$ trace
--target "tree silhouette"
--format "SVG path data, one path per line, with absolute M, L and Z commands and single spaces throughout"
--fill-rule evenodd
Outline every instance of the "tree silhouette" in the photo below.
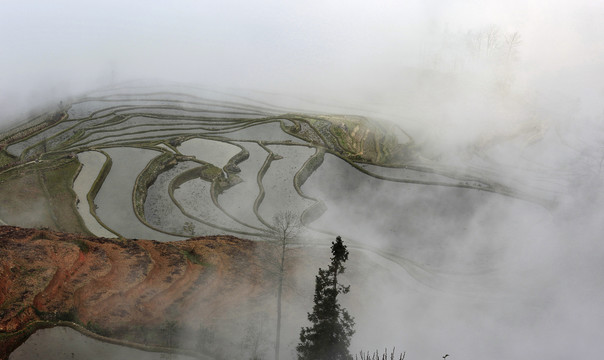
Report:
M 313 325 L 309 327 L 302 328 L 300 335 L 300 342 L 297 347 L 298 360 L 351 360 L 352 357 L 348 350 L 350 339 L 354 332 L 354 320 L 345 309 L 340 306 L 337 299 L 338 294 L 345 294 L 349 292 L 349 286 L 338 285 L 338 275 L 343 273 L 346 268 L 342 265 L 348 258 L 349 253 L 340 236 L 332 244 L 331 250 L 332 254 L 331 263 L 327 270 L 320 269 L 316 277 L 313 312 L 308 314 L 308 319 Z
M 277 281 L 277 317 L 275 347 L 275 360 L 279 360 L 282 310 L 282 297 L 284 281 L 286 270 L 286 257 L 290 244 L 295 241 L 302 230 L 302 225 L 299 220 L 299 216 L 295 212 L 289 211 L 283 211 L 274 216 L 271 230 L 270 230 L 268 242 L 269 248 L 268 257 L 264 256 L 264 262 L 269 271 L 273 273 Z

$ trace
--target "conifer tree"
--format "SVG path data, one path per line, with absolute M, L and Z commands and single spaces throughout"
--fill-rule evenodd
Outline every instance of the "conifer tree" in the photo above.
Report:
M 338 283 L 338 275 L 343 273 L 346 268 L 342 265 L 348 258 L 349 253 L 340 236 L 337 236 L 336 242 L 332 242 L 331 253 L 332 251 L 331 263 L 327 270 L 320 269 L 316 278 L 313 311 L 308 314 L 308 320 L 313 324 L 309 327 L 303 327 L 300 334 L 300 342 L 297 347 L 298 360 L 351 360 L 352 357 L 348 350 L 350 339 L 354 332 L 354 320 L 348 313 L 346 309 L 342 308 L 338 302 L 337 295 L 349 293 L 349 286 L 344 286 Z

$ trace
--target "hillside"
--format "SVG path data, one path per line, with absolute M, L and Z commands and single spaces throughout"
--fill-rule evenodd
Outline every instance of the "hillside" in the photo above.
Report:
M 265 310 L 261 299 L 269 293 L 267 273 L 257 266 L 258 253 L 265 244 L 226 236 L 213 236 L 166 243 L 146 240 L 124 240 L 101 238 L 43 230 L 4 226 L 0 228 L 0 251 L 3 255 L 0 279 L 0 354 L 8 354 L 37 329 L 67 323 L 79 330 L 78 325 L 98 335 L 152 347 L 175 347 L 165 330 L 170 327 L 174 331 L 195 333 L 202 328 L 210 328 L 218 322 L 235 323 L 238 317 L 250 312 Z M 177 346 L 182 349 L 195 349 L 198 343 L 184 343 Z
M 253 240 L 262 239 L 275 215 L 286 210 L 297 212 L 303 224 L 331 234 L 340 231 L 322 220 L 337 215 L 332 192 L 325 193 L 324 184 L 315 180 L 324 175 L 330 179 L 347 178 L 349 183 L 340 187 L 347 188 L 368 182 L 405 186 L 410 185 L 435 186 L 499 194 L 551 206 L 551 189 L 542 185 L 530 187 L 514 178 L 502 177 L 484 157 L 489 141 L 481 142 L 479 155 L 467 148 L 463 166 L 448 158 L 440 160 L 397 124 L 368 116 L 327 113 L 307 113 L 233 95 L 220 95 L 192 89 L 187 94 L 167 86 L 122 88 L 92 92 L 33 117 L 14 128 L 0 134 L 0 199 L 6 206 L 0 207 L 0 223 L 26 227 L 43 227 L 66 232 L 81 232 L 108 237 L 141 238 L 170 241 L 196 236 L 227 234 Z

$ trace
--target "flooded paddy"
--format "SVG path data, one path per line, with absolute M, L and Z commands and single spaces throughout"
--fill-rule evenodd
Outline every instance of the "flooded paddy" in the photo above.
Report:
M 61 122 L 48 129 L 48 130 L 32 136 L 27 139 L 9 146 L 6 149 L 10 154 L 16 156 L 20 156 L 23 152 L 23 151 L 29 147 L 42 142 L 46 140 L 54 134 L 56 134 L 74 125 L 73 124 Z M 48 150 L 49 149 L 54 147 L 55 141 L 51 142 L 49 141 L 47 145 Z
M 137 176 L 145 167 L 150 160 L 157 156 L 159 152 L 144 149 L 121 147 L 104 150 L 112 158 L 113 162 L 111 170 L 95 199 L 95 203 L 98 207 L 97 214 L 103 223 L 124 237 L 163 240 L 161 241 L 176 240 L 180 238 L 158 232 L 148 227 L 139 221 L 133 210 L 132 193 Z
M 147 190 L 147 195 L 144 206 L 145 216 L 145 220 L 150 224 L 164 231 L 190 236 L 197 233 L 185 230 L 186 223 L 192 221 L 185 217 L 169 196 L 169 185 L 173 178 L 185 171 L 200 166 L 200 163 L 190 162 L 180 162 L 173 168 L 159 174 L 156 180 Z
M 210 124 L 214 122 L 212 121 L 203 120 L 196 117 L 192 118 L 180 118 L 168 115 L 166 116 L 158 116 L 152 113 L 148 114 L 135 113 L 130 115 L 124 116 L 124 121 L 117 124 L 108 123 L 98 126 L 99 128 L 108 129 L 125 127 L 130 126 L 139 126 L 143 125 L 152 126 L 168 126 L 191 125 L 199 125 L 207 123 Z
M 71 119 L 83 119 L 87 118 L 91 116 L 97 116 L 100 114 L 104 114 L 106 115 L 113 112 L 117 109 L 124 106 L 124 102 L 117 100 L 89 99 L 82 99 L 74 103 L 73 103 L 68 111 L 68 114 Z
M 235 232 L 250 232 L 251 229 L 244 227 L 229 217 L 218 208 L 214 204 L 211 197 L 211 183 L 200 179 L 194 179 L 181 184 L 174 192 L 174 197 L 177 203 L 183 208 L 185 216 L 189 214 L 193 217 L 201 220 L 202 222 L 198 221 L 195 225 L 195 234 L 202 235 L 213 235 L 223 233 L 226 231 Z
M 78 159 L 83 166 L 74 181 L 73 189 L 78 199 L 76 206 L 79 213 L 85 224 L 86 228 L 96 236 L 113 238 L 115 235 L 103 227 L 91 213 L 90 209 L 95 205 L 88 202 L 87 195 L 96 179 L 99 175 L 103 166 L 107 160 L 106 156 L 101 153 L 93 151 L 78 153 Z
M 269 154 L 261 147 L 257 143 L 251 142 L 237 143 L 245 148 L 249 154 L 249 158 L 237 165 L 241 171 L 237 174 L 243 181 L 228 189 L 218 196 L 218 202 L 227 213 L 245 223 L 255 227 L 265 227 L 253 212 L 254 204 L 260 190 L 257 181 L 258 173 Z
M 158 117 L 180 119 L 192 118 L 203 119 L 228 120 L 234 117 L 241 119 L 252 119 L 267 116 L 264 113 L 237 109 L 227 109 L 212 107 L 194 103 L 188 104 L 168 104 L 164 105 L 158 105 L 154 104 L 147 106 L 139 106 L 128 108 L 124 108 L 117 111 L 121 114 L 131 114 L 142 115 L 149 114 Z
M 177 354 L 170 354 L 155 352 L 150 352 L 100 341 L 86 336 L 68 327 L 56 327 L 48 329 L 42 329 L 37 331 L 9 356 L 9 360 L 29 360 L 33 359 L 56 360 L 67 360 L 71 359 L 78 360 L 98 359 L 109 360 L 139 359 L 152 360 L 174 359 L 175 360 L 193 360 L 198 358 Z
M 252 126 L 240 130 L 229 132 L 226 136 L 230 139 L 235 141 L 238 140 L 261 141 L 282 142 L 304 143 L 301 140 L 284 132 L 283 131 L 280 126 L 280 121 L 274 121 L 269 123 L 255 124 Z
M 314 202 L 304 198 L 297 192 L 294 186 L 294 176 L 302 167 L 305 162 L 315 153 L 315 149 L 301 146 L 273 145 L 267 147 L 276 155 L 281 157 L 281 159 L 273 160 L 263 178 L 262 183 L 265 192 L 265 196 L 259 208 L 259 216 L 269 223 L 276 214 L 283 211 L 290 210 L 300 214 L 307 208 L 314 204 Z
M 115 127 L 112 129 L 107 128 L 97 129 L 87 132 L 80 142 L 73 144 L 76 146 L 80 146 L 88 144 L 93 144 L 104 139 L 114 139 L 119 142 L 122 139 L 152 138 L 157 137 L 162 138 L 166 135 L 172 134 L 189 133 L 192 131 L 194 133 L 206 131 L 203 127 L 195 124 L 189 125 L 182 125 L 174 124 L 170 126 L 147 126 L 143 125 L 137 126 L 132 125 L 126 126 Z
M 243 151 L 239 147 L 225 142 L 199 138 L 195 138 L 183 142 L 177 149 L 181 154 L 186 155 L 193 156 L 198 159 L 209 163 L 221 168 L 225 166 L 232 157 Z
M 207 131 L 198 127 L 194 127 L 190 129 L 181 129 L 169 130 L 155 129 L 144 131 L 138 131 L 134 128 L 132 132 L 126 132 L 117 136 L 109 134 L 100 134 L 84 141 L 77 143 L 72 146 L 78 148 L 96 146 L 105 146 L 129 144 L 143 143 L 151 141 L 158 141 L 163 140 L 167 137 L 187 136 L 196 135 L 202 135 L 208 133 Z M 210 135 L 213 133 L 209 132 Z

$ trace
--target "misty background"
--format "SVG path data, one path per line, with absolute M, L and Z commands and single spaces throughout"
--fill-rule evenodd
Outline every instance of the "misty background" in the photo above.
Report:
M 142 79 L 184 83 L 231 91 L 252 91 L 267 102 L 287 102 L 288 97 L 304 100 L 310 110 L 365 115 L 399 124 L 421 147 L 423 156 L 440 164 L 470 170 L 477 167 L 556 202 L 549 208 L 498 197 L 408 187 L 388 188 L 387 198 L 396 197 L 395 205 L 376 215 L 388 199 L 375 200 L 359 214 L 336 214 L 323 220 L 374 240 L 385 247 L 407 248 L 409 258 L 445 274 L 436 282 L 421 283 L 405 269 L 375 258 L 379 266 L 368 266 L 365 253 L 363 266 L 355 269 L 355 251 L 351 252 L 348 276 L 363 275 L 344 302 L 358 321 L 351 350 L 396 346 L 411 359 L 439 358 L 449 352 L 452 359 L 494 358 L 498 359 L 593 358 L 604 351 L 600 338 L 604 325 L 602 276 L 604 272 L 602 178 L 604 151 L 604 37 L 604 3 L 596 1 L 415 1 L 398 2 L 321 1 L 254 1 L 117 2 L 33 1 L 0 2 L 0 128 L 7 127 L 44 108 L 96 89 Z M 401 227 L 393 234 L 389 225 L 406 216 L 400 204 L 425 204 L 431 217 L 423 219 L 433 236 L 415 235 Z M 507 36 L 518 33 L 519 41 L 512 51 L 488 51 L 475 42 L 491 33 L 503 44 Z M 295 338 L 301 324 L 290 324 L 289 336 Z M 316 267 L 305 275 L 312 283 Z M 311 298 L 299 312 L 309 311 Z

